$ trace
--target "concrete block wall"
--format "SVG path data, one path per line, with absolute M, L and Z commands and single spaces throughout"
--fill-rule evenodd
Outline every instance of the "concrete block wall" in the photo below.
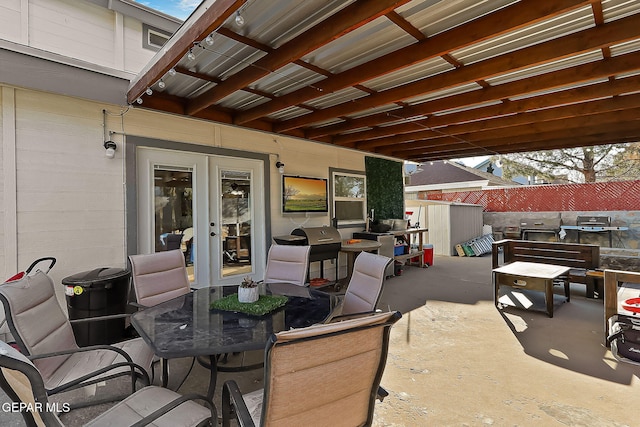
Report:
M 510 226 L 519 226 L 521 218 L 554 218 L 561 217 L 563 225 L 575 225 L 577 216 L 610 216 L 612 226 L 622 226 L 629 227 L 628 231 L 613 231 L 612 248 L 609 248 L 609 233 L 581 233 L 580 243 L 601 245 L 601 267 L 606 268 L 633 271 L 640 271 L 640 211 L 550 211 L 548 212 L 483 212 L 483 220 L 485 225 L 491 225 L 494 235 L 498 235 Z M 555 235 L 549 233 L 530 233 L 528 237 L 531 240 L 556 241 Z M 568 230 L 562 242 L 571 243 L 577 243 L 577 230 Z

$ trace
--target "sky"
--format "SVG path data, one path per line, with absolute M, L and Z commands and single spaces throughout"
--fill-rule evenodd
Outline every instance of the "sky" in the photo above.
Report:
M 191 13 L 201 2 L 201 0 L 135 0 L 144 5 L 160 11 L 171 16 L 184 20 L 188 17 Z
M 488 158 L 490 156 L 477 156 L 479 157 L 474 157 L 455 159 L 454 160 L 458 161 L 469 167 L 474 167 L 476 166 Z

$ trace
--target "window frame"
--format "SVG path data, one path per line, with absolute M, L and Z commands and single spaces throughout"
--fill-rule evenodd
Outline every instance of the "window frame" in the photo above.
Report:
M 331 206 L 331 212 L 334 227 L 339 228 L 349 228 L 364 227 L 366 223 L 367 207 L 367 180 L 366 173 L 363 171 L 348 170 L 342 169 L 330 168 L 330 184 Z M 364 184 L 363 194 L 363 198 L 345 197 L 338 197 L 335 193 L 335 187 L 338 176 L 343 176 L 361 178 Z M 363 206 L 362 214 L 362 218 L 351 220 L 339 220 L 336 216 L 336 201 L 361 201 Z
M 157 51 L 161 49 L 164 44 L 160 46 L 151 42 L 151 34 L 155 34 L 162 37 L 167 37 L 165 43 L 170 39 L 172 35 L 171 33 L 150 25 L 143 23 L 143 32 L 142 44 L 143 48 L 150 50 Z

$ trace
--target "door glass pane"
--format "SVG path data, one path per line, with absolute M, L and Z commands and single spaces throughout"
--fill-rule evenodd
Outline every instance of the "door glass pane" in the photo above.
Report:
M 250 204 L 251 194 L 251 172 L 221 170 L 221 188 L 222 192 L 221 203 L 221 209 L 222 277 L 252 273 L 252 251 L 251 208 Z
M 155 229 L 154 233 L 155 247 L 155 252 L 180 249 L 184 254 L 190 281 L 194 282 L 194 247 L 193 210 L 193 174 L 190 169 L 170 168 L 162 166 L 156 166 L 154 170 L 154 197 Z

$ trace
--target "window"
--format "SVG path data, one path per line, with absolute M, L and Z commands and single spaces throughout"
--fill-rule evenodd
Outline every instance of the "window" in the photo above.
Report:
M 169 39 L 171 37 L 171 33 L 164 31 L 146 24 L 143 24 L 143 48 L 151 50 L 158 51 Z
M 366 178 L 364 174 L 341 172 L 335 171 L 332 176 L 333 210 L 338 226 L 363 224 L 366 220 L 366 211 L 367 207 L 366 198 Z

